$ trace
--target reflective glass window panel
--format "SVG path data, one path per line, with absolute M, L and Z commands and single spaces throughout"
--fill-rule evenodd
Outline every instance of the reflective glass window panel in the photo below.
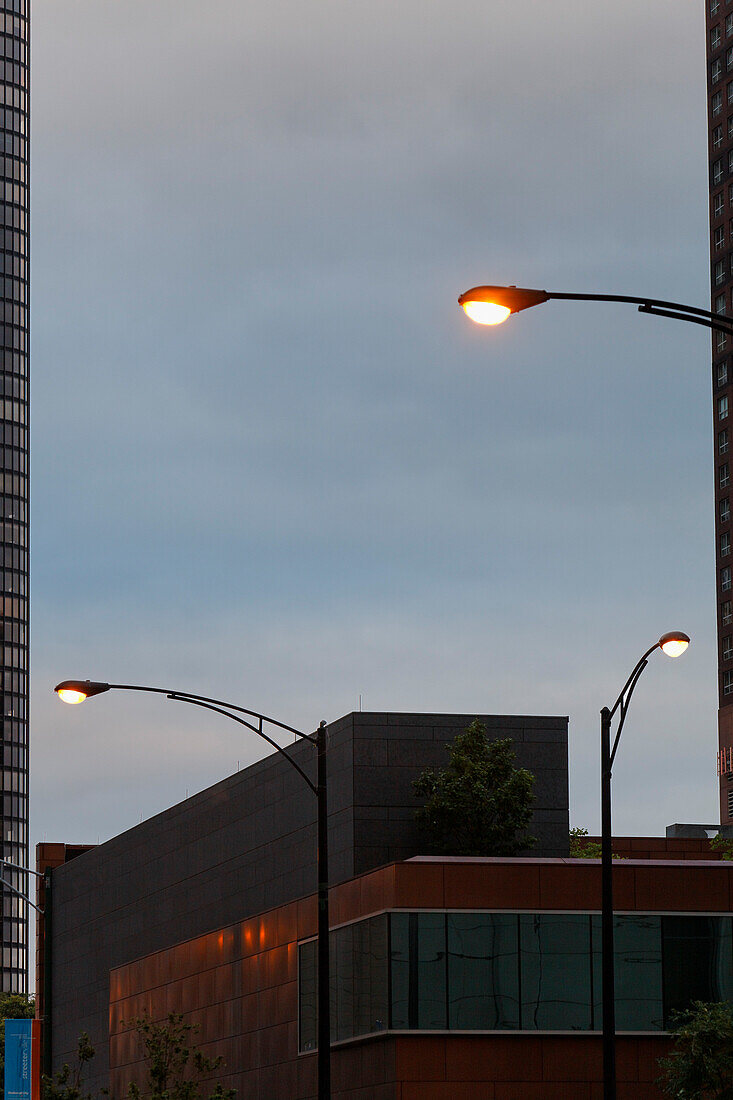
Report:
M 520 919 L 521 996 L 522 1028 L 532 1030 L 589 1030 L 592 1024 L 590 917 L 585 914 L 521 914 Z
M 303 1051 L 314 1050 L 317 1046 L 317 940 L 312 940 L 299 946 L 299 1049 Z
M 731 917 L 665 916 L 661 918 L 664 950 L 664 1017 L 666 1026 L 670 1025 L 674 1013 L 689 1008 L 692 1001 L 697 1000 L 707 1002 L 733 1000 L 733 963 L 732 922 Z
M 729 445 L 728 430 L 724 428 L 718 435 L 718 446 L 719 454 L 723 455 L 728 452 Z
M 447 914 L 448 985 L 448 1025 L 450 1029 L 471 1030 L 520 1029 L 519 997 L 518 922 L 516 914 Z
M 616 1030 L 648 1031 L 663 1030 L 661 921 L 659 916 L 649 915 L 622 915 L 614 919 Z M 601 985 L 599 976 L 598 984 L 599 996 Z M 597 1018 L 600 1022 L 603 1015 L 599 1013 Z
M 354 1012 L 353 1007 L 354 994 L 353 951 L 353 932 L 354 926 L 350 925 L 331 933 L 330 941 L 331 947 L 331 1028 L 332 1040 L 341 1040 L 353 1037 Z
M 353 1035 L 363 1035 L 384 1030 L 388 1027 L 388 1011 L 387 916 L 383 915 L 353 924 L 352 955 L 353 985 Z
M 446 996 L 446 965 L 445 914 L 413 913 L 409 914 L 392 914 L 391 923 L 392 1027 L 396 1029 L 445 1029 L 447 1025 Z

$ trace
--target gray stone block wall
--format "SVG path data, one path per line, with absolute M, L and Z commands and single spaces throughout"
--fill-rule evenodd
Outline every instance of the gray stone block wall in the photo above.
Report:
M 97 1051 L 88 1085 L 92 1092 L 108 1084 L 108 1006 L 110 969 L 133 959 L 316 891 L 316 799 L 284 758 L 274 754 L 67 863 L 53 872 L 52 982 L 53 1068 L 72 1060 L 80 1031 L 87 1031 Z M 329 726 L 329 833 L 331 882 L 337 883 L 386 863 L 420 854 L 414 821 L 413 779 L 427 766 L 442 766 L 447 760 L 446 746 L 476 715 L 353 713 Z M 493 737 L 512 737 L 519 763 L 536 773 L 536 798 L 532 831 L 540 840 L 534 855 L 559 856 L 568 854 L 567 718 L 480 716 Z M 306 742 L 287 747 L 309 775 L 314 778 L 314 750 Z

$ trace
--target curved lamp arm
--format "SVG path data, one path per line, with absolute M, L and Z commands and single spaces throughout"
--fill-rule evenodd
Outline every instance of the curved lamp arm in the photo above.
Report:
M 615 713 L 619 711 L 619 723 L 608 762 L 609 771 L 613 764 L 632 695 L 640 677 L 645 668 L 652 653 L 659 648 L 669 656 L 674 657 L 681 655 L 689 645 L 690 639 L 683 631 L 673 631 L 665 634 L 643 654 L 632 671 L 612 708 L 603 708 L 609 725 Z
M 594 301 L 598 302 L 636 304 L 640 312 L 686 321 L 733 335 L 733 321 L 713 312 L 681 303 L 652 298 L 623 295 L 588 294 L 546 291 L 512 286 L 504 287 L 487 285 L 475 287 L 461 295 L 458 301 L 471 319 L 484 324 L 497 324 L 506 319 L 512 314 L 550 300 Z
M 117 684 L 85 680 L 64 680 L 53 689 L 65 702 L 78 703 L 90 697 L 111 690 L 136 691 L 164 695 L 170 700 L 184 702 L 216 712 L 245 726 L 283 755 L 304 780 L 314 794 L 318 795 L 318 788 L 289 753 L 264 731 L 263 727 L 266 723 L 317 745 L 318 741 L 316 736 L 304 733 L 286 724 L 262 714 L 224 701 L 187 692 L 139 685 Z M 238 715 L 246 715 L 257 720 L 256 725 Z M 327 724 L 323 721 L 320 725 L 321 730 Z

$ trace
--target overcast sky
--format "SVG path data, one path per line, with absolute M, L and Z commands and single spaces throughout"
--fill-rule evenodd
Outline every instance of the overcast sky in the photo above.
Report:
M 51 695 L 58 679 L 74 676 L 187 688 L 262 710 L 307 730 L 358 708 L 388 710 L 563 714 L 570 717 L 571 821 L 595 831 L 599 827 L 598 710 L 613 701 L 639 655 L 666 629 L 684 628 L 694 643 L 678 663 L 656 654 L 635 694 L 614 774 L 615 832 L 660 835 L 671 821 L 717 821 L 715 593 L 709 337 L 695 326 L 638 315 L 631 307 L 546 304 L 492 331 L 471 326 L 455 303 L 459 292 L 484 281 L 583 292 L 644 294 L 706 306 L 709 300 L 703 0 L 462 0 L 195 0 L 34 0 L 32 155 L 32 840 L 102 841 L 257 758 L 263 750 L 228 723 L 152 698 L 108 695 L 73 711 Z

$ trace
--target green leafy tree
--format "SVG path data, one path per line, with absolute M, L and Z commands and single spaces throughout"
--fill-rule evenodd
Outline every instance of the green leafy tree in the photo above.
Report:
M 528 770 L 515 768 L 515 755 L 511 739 L 489 740 L 485 726 L 477 719 L 448 746 L 449 763 L 443 770 L 427 769 L 413 783 L 415 795 L 425 799 L 424 805 L 415 813 L 418 825 L 431 853 L 449 855 L 498 856 L 512 855 L 532 847 L 537 841 L 527 831 L 532 812 L 534 777 Z
M 53 1077 L 43 1076 L 43 1088 L 44 1100 L 90 1100 L 91 1094 L 83 1089 L 83 1080 L 88 1065 L 94 1057 L 96 1049 L 91 1045 L 88 1034 L 83 1032 L 79 1037 L 77 1051 L 75 1068 L 73 1072 L 68 1063 L 64 1063 L 61 1070 L 56 1072 Z
M 32 1019 L 35 1015 L 35 998 L 24 994 L 4 993 L 0 995 L 0 1098 L 4 1099 L 4 1064 L 5 1042 L 5 1019 Z
M 689 1010 L 676 1016 L 672 1030 L 675 1040 L 675 1048 L 671 1055 L 659 1061 L 663 1074 L 658 1083 L 666 1095 L 676 1100 L 733 1100 L 733 1004 L 726 1002 L 707 1003 L 695 1001 Z
M 127 1100 L 200 1100 L 203 1082 L 210 1079 L 223 1062 L 221 1058 L 209 1059 L 196 1047 L 190 1045 L 191 1036 L 199 1031 L 198 1026 L 185 1022 L 181 1014 L 170 1013 L 165 1023 L 157 1024 L 147 1015 L 130 1022 L 128 1026 L 138 1034 L 144 1049 L 147 1077 L 145 1084 L 142 1088 L 133 1082 L 128 1086 Z M 226 1090 L 218 1082 L 208 1094 L 208 1100 L 234 1100 L 235 1090 Z
M 718 835 L 710 839 L 710 847 L 715 851 L 720 851 L 722 860 L 729 861 L 733 861 L 733 838 L 729 838 L 723 837 L 720 833 Z
M 600 859 L 602 846 L 598 841 L 593 842 L 584 840 L 588 835 L 588 829 L 580 827 L 575 827 L 570 830 L 569 837 L 569 853 L 572 858 L 587 858 Z

